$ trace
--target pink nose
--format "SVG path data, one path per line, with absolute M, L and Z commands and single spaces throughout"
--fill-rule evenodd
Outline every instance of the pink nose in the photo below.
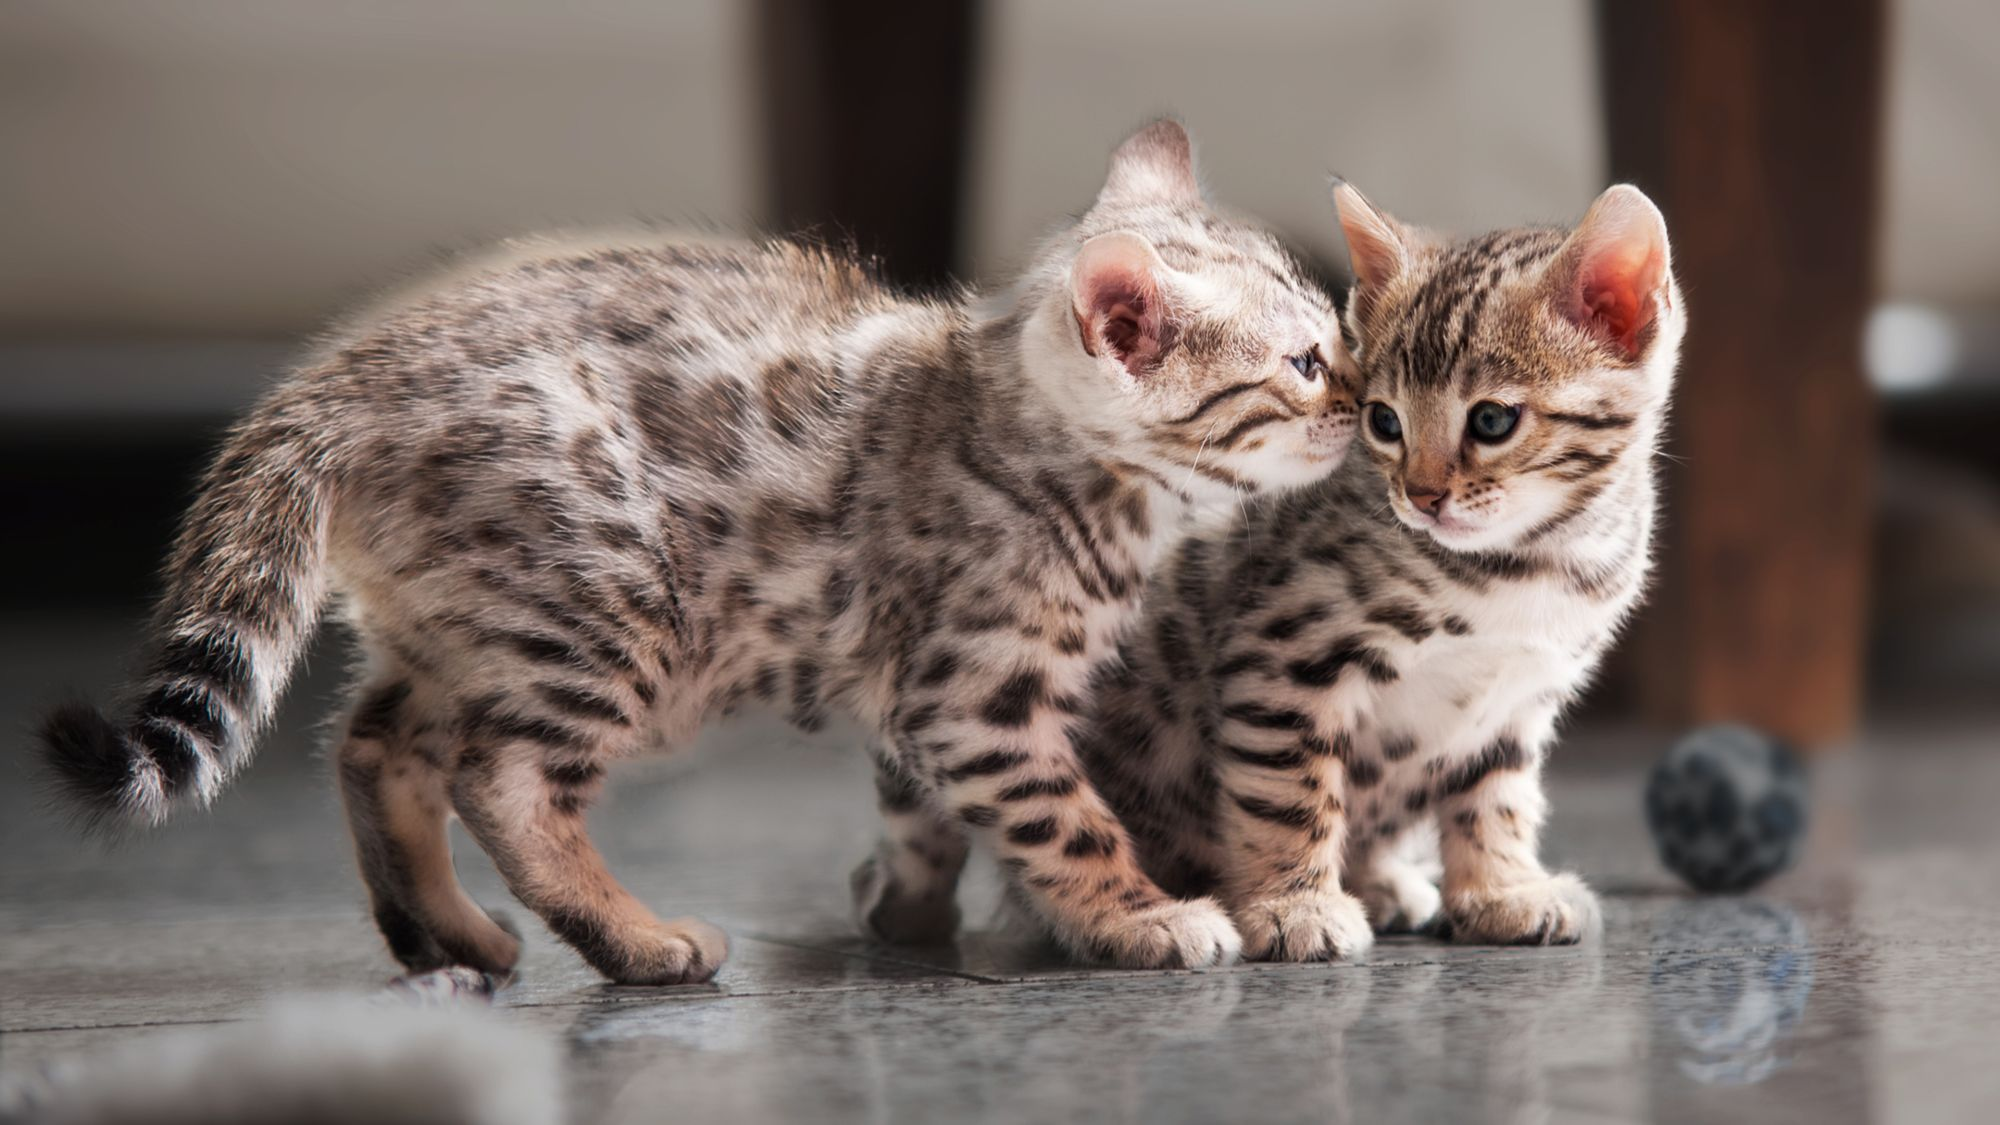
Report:
M 1448 495 L 1448 491 L 1424 491 L 1417 488 L 1406 488 L 1406 494 L 1411 504 L 1418 509 L 1434 516 L 1438 514 Z

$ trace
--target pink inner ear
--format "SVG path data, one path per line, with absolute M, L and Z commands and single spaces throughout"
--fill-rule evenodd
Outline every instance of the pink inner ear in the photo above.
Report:
M 1668 300 L 1668 243 L 1663 217 L 1645 196 L 1630 185 L 1615 185 L 1599 196 L 1571 238 L 1561 258 L 1550 272 L 1551 300 L 1569 321 L 1618 350 L 1627 360 L 1637 361 L 1650 346 L 1660 315 Z
M 1106 313 L 1102 330 L 1104 338 L 1117 354 L 1124 356 L 1132 354 L 1146 346 L 1145 331 L 1143 324 L 1144 302 L 1142 298 L 1136 303 L 1120 303 Z
M 1604 282 L 1586 281 L 1582 287 L 1581 300 L 1586 316 L 1603 335 L 1629 354 L 1637 351 L 1637 334 L 1644 317 L 1638 295 L 1616 277 Z
M 1134 377 L 1145 375 L 1163 350 L 1162 325 L 1157 302 L 1150 282 L 1128 275 L 1108 272 L 1092 279 L 1087 307 L 1077 310 L 1085 350 L 1092 355 L 1099 354 L 1098 341 L 1102 341 Z
M 1588 255 L 1578 271 L 1575 304 L 1570 314 L 1573 321 L 1617 347 L 1627 358 L 1636 358 L 1643 351 L 1658 311 L 1654 298 L 1663 281 L 1664 263 L 1656 248 L 1650 245 L 1612 245 L 1602 247 Z

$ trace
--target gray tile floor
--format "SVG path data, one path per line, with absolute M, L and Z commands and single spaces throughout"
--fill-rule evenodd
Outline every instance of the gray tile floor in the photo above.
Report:
M 890 949 L 860 940 L 845 919 L 845 873 L 870 843 L 872 813 L 864 763 L 836 737 L 812 741 L 754 722 L 716 733 L 691 759 L 626 768 L 594 817 L 598 839 L 629 886 L 666 911 L 702 914 L 732 931 L 734 956 L 714 985 L 672 990 L 609 989 L 533 925 L 521 980 L 498 999 L 505 1018 L 562 1038 L 574 1121 L 1303 1120 L 1968 1120 L 2000 1120 L 2000 937 L 2000 828 L 1991 812 L 2000 784 L 1994 722 L 1977 715 L 1916 725 L 1881 723 L 1860 747 L 1819 767 L 1810 851 L 1800 868 L 1748 897 L 1696 898 L 1679 890 L 1651 859 L 1638 811 L 1639 776 L 1655 741 L 1641 734 L 1580 730 L 1558 754 L 1551 855 L 1585 872 L 1606 896 L 1606 940 L 1581 950 L 1494 949 L 1389 939 L 1356 965 L 1239 968 L 1202 974 L 1113 972 L 1073 967 L 1038 942 L 986 927 L 997 893 L 991 870 L 978 869 L 966 893 L 973 930 L 950 950 Z M 44 805 L 18 749 L 0 757 L 0 1074 L 17 1074 L 60 1057 L 185 1033 L 186 1025 L 243 1018 L 282 992 L 372 989 L 393 971 L 367 919 L 314 733 L 338 687 L 338 643 L 326 645 L 256 766 L 215 810 L 112 849 L 79 843 Z M 127 632 L 104 622 L 12 619 L 0 631 L 0 722 L 16 732 L 60 686 L 98 688 L 114 678 Z M 460 866 L 478 898 L 506 901 L 492 869 L 463 845 Z

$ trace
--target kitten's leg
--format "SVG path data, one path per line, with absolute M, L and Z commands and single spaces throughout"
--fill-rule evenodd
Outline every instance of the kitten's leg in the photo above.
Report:
M 886 756 L 876 757 L 877 802 L 884 821 L 884 833 L 874 853 L 857 867 L 851 878 L 857 921 L 866 932 L 891 943 L 927 945 L 949 941 L 959 926 L 960 912 L 956 900 L 957 881 L 967 857 L 968 846 L 964 831 L 937 812 L 923 786 Z
M 1435 827 L 1427 817 L 1394 839 L 1376 841 L 1362 852 L 1348 851 L 1344 884 L 1361 901 L 1376 933 L 1421 931 L 1437 920 L 1443 903 L 1436 881 L 1437 860 Z
M 521 944 L 466 895 L 454 874 L 447 832 L 450 805 L 444 777 L 425 754 L 418 725 L 407 713 L 411 686 L 404 678 L 383 678 L 362 691 L 336 756 L 343 801 L 377 923 L 397 960 L 414 973 L 460 964 L 498 975 L 512 970 Z
M 619 984 L 663 985 L 707 981 L 726 958 L 727 942 L 721 930 L 695 918 L 662 921 L 615 880 L 586 833 L 584 812 L 601 779 L 602 768 L 588 752 L 571 746 L 518 739 L 468 745 L 460 754 L 451 787 L 452 800 L 464 823 L 495 863 L 513 892 L 600 973 Z
M 1538 858 L 1539 833 L 1547 811 L 1539 776 L 1540 756 L 1552 725 L 1552 716 L 1520 727 L 1524 734 L 1503 736 L 1440 777 L 1437 810 L 1444 873 L 1445 912 L 1455 940 L 1478 943 L 1571 944 L 1595 934 L 1601 926 L 1599 905 L 1593 893 L 1573 874 L 1547 872 Z
M 1214 821 L 1215 787 L 1206 747 L 1196 723 L 1173 701 L 1156 701 L 1129 670 L 1106 680 L 1095 701 L 1096 713 L 1078 747 L 1090 778 L 1139 848 L 1142 867 L 1164 889 L 1179 898 L 1214 894 L 1222 867 L 1219 835 Z
M 1344 733 L 1317 735 L 1304 711 L 1247 702 L 1231 703 L 1226 684 L 1214 756 L 1217 785 L 1216 816 L 1224 844 L 1223 898 L 1243 934 L 1246 958 L 1312 962 L 1355 955 L 1372 945 L 1373 934 L 1362 904 L 1342 888 L 1341 869 L 1348 824 L 1344 804 L 1349 787 L 1364 779 L 1349 776 L 1350 741 Z M 1243 698 L 1271 697 L 1268 683 L 1242 693 Z
M 1176 900 L 1167 895 L 1143 871 L 1130 838 L 1084 773 L 1069 731 L 1080 705 L 1071 696 L 1047 690 L 1045 672 L 1029 670 L 982 683 L 969 676 L 960 679 L 954 714 L 932 707 L 937 716 L 919 732 L 934 756 L 926 764 L 942 804 L 963 823 L 986 831 L 1004 868 L 1060 942 L 1081 956 L 1133 968 L 1202 967 L 1233 962 L 1241 943 L 1227 916 L 1212 900 Z

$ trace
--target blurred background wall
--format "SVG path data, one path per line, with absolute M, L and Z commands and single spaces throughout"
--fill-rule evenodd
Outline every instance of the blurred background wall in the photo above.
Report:
M 638 215 L 745 225 L 769 213 L 757 127 L 753 8 L 726 0 L 496 0 L 315 3 L 308 0 L 13 0 L 0 13 L 0 334 L 9 340 L 122 336 L 293 336 L 433 248 L 558 224 L 606 222 Z M 994 275 L 1055 219 L 1089 200 L 1109 146 L 1146 116 L 1173 111 L 1193 127 L 1216 195 L 1274 222 L 1329 259 L 1340 256 L 1323 189 L 1336 170 L 1411 217 L 1455 229 L 1572 216 L 1604 184 L 1604 157 L 1588 3 L 1530 0 L 1502 5 L 1433 0 L 1265 0 L 1257 3 L 995 0 L 982 12 L 962 270 Z M 1882 277 L 1885 297 L 1954 305 L 2000 305 L 2000 128 L 2000 7 L 1982 0 L 1907 0 L 1894 4 Z
M 15 0 L 0 7 L 0 481 L 39 551 L 12 553 L 0 599 L 12 604 L 127 603 L 144 589 L 189 473 L 225 416 L 250 399 L 303 335 L 374 287 L 424 264 L 428 252 L 538 228 L 648 217 L 742 227 L 784 216 L 767 111 L 771 22 L 804 17 L 784 2 L 597 0 L 360 0 Z M 1594 8 L 1580 0 L 1530 0 L 1502 5 L 1444 0 L 1156 0 L 993 0 L 973 7 L 956 239 L 943 252 L 961 277 L 996 281 L 1040 232 L 1089 202 L 1109 148 L 1139 121 L 1172 111 L 1192 126 L 1214 196 L 1270 220 L 1337 274 L 1342 255 L 1325 194 L 1329 172 L 1348 176 L 1404 217 L 1453 229 L 1574 217 L 1608 179 Z M 1884 555 L 1875 597 L 1889 672 L 1929 687 L 2000 656 L 2000 619 L 1967 612 L 2000 566 L 1992 387 L 2000 362 L 2000 210 L 2000 6 L 1984 0 L 1901 0 L 1890 5 L 1877 289 L 1888 312 L 1870 322 L 1869 371 L 1893 391 L 1884 414 Z M 1950 660 L 1937 659 L 1933 625 L 1898 640 L 1897 629 L 1928 614 L 1965 635 Z

